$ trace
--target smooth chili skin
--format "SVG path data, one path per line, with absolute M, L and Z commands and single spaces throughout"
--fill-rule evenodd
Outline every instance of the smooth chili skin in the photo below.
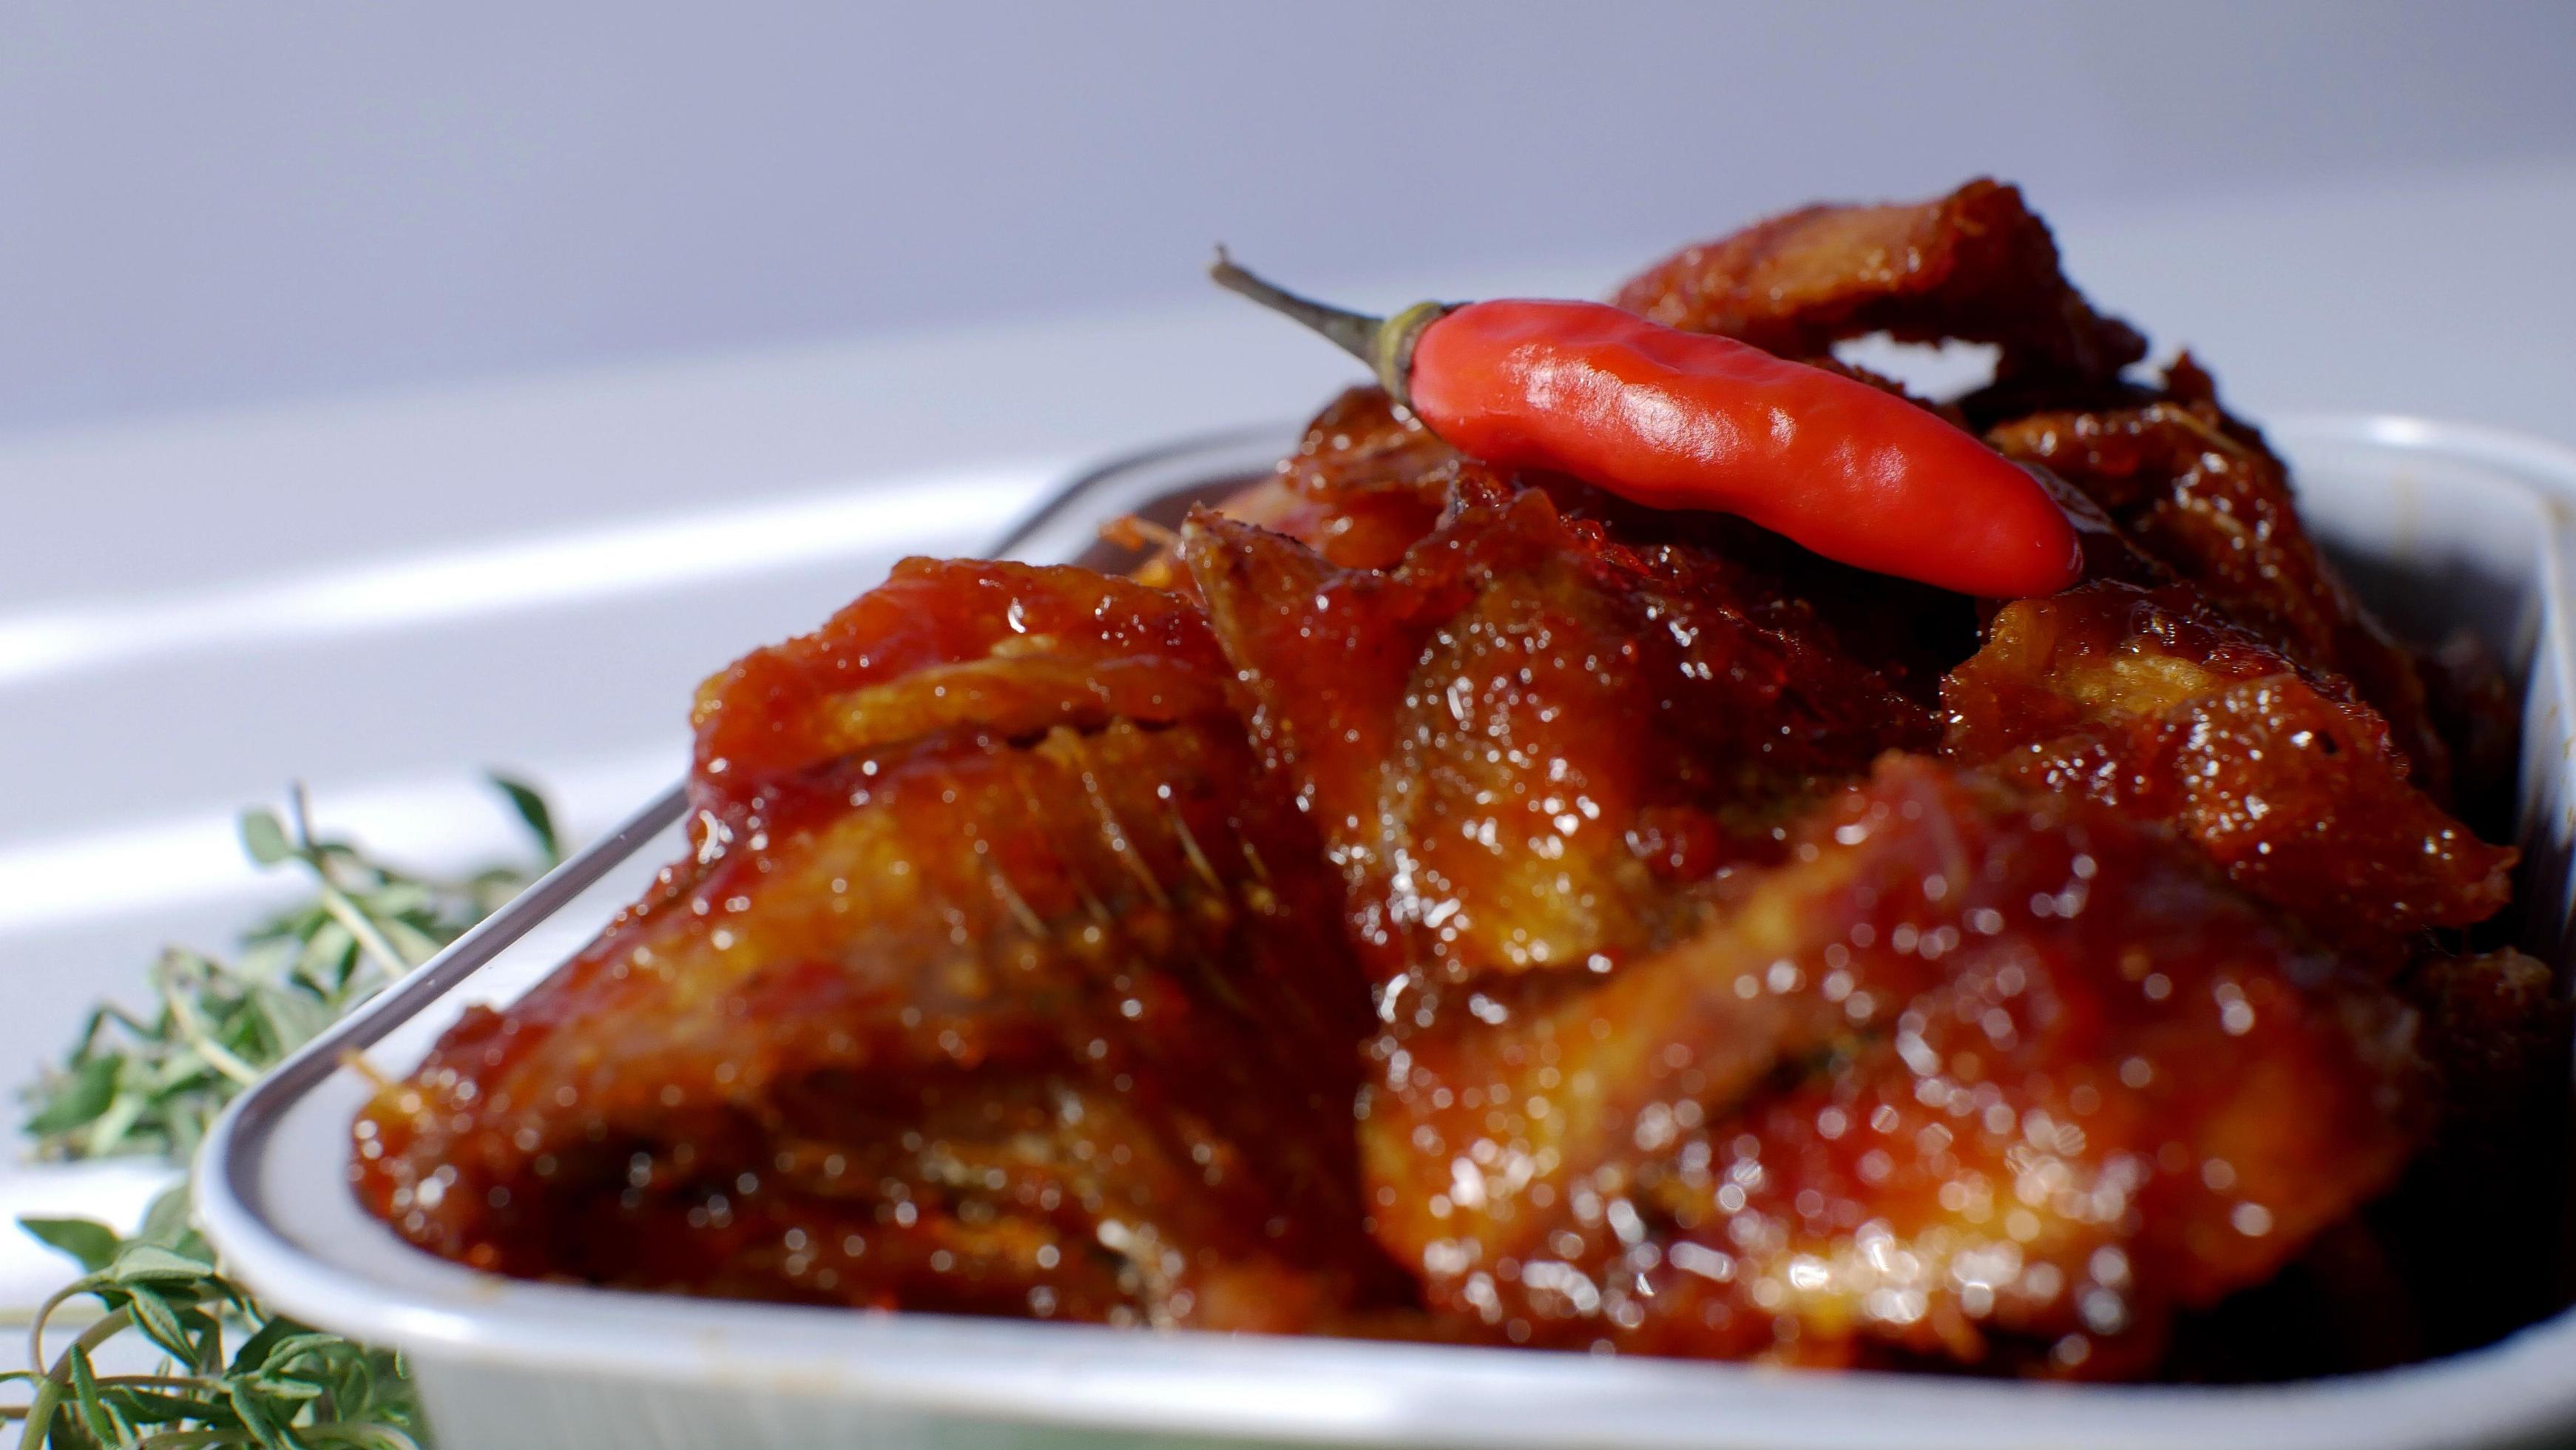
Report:
M 1403 378 L 1412 408 L 1442 440 L 1492 464 L 1565 472 L 1649 506 L 1716 510 L 1742 516 L 1838 561 L 1979 596 L 2005 598 L 2052 594 L 2081 577 L 2081 551 L 2075 528 L 2035 480 L 1972 436 L 1898 396 L 1725 338 L 1668 329 L 1607 305 L 1573 301 L 1509 300 L 1467 304 L 1447 311 L 1418 331 Z
M 1713 510 L 1739 515 L 1842 563 L 1987 598 L 2051 595 L 2083 577 L 2079 533 L 2040 481 L 1972 436 L 1901 396 L 1722 337 L 1674 330 L 1608 305 L 1552 299 L 1420 304 L 1383 319 L 1294 295 L 1244 270 L 1220 248 L 1210 276 L 1221 285 L 1302 322 L 1373 366 L 1384 386 L 1445 442 L 1492 465 L 1554 470 L 1651 507 Z

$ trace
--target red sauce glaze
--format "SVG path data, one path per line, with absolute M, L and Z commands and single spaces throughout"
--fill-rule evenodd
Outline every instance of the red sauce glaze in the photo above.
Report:
M 2423 1127 L 2407 1010 L 2271 920 L 2158 835 L 2088 803 L 2022 794 L 1918 760 L 1894 759 L 1807 819 L 1783 864 L 1733 882 L 1706 930 L 1600 977 L 1578 970 L 1441 984 L 1385 997 L 1363 1133 L 1381 1240 L 1420 1273 L 1434 1302 L 1507 1342 L 1838 1364 L 1922 1360 L 2082 1375 L 2131 1376 L 2154 1363 L 2176 1311 L 2270 1276 L 2315 1231 L 2391 1178 Z
M 362 1199 L 415 1243 L 483 1267 L 658 1288 L 863 1305 L 1235 1327 L 1307 1327 L 1409 1300 L 1411 1292 L 1360 1234 L 1348 1109 L 1367 1005 L 1309 829 L 1256 766 L 1195 613 L 1171 595 L 1076 570 L 914 562 L 815 636 L 744 661 L 702 692 L 696 850 L 578 958 L 504 1013 L 476 1008 L 409 1081 L 383 1091 L 360 1120 L 354 1177 Z M 1102 724 L 1103 690 L 1125 708 Z
M 2428 670 L 2361 610 L 2299 523 L 2286 472 L 2187 362 L 2156 386 L 2122 378 L 2144 340 L 2083 302 L 2017 192 L 1983 181 L 1921 206 L 1808 208 L 1674 257 L 1620 294 L 1638 312 L 1803 359 L 1863 332 L 1995 343 L 1995 385 L 1940 409 L 1853 373 L 1836 380 L 1943 427 L 1971 417 L 2072 524 L 2087 583 L 1998 607 L 1831 561 L 1738 517 L 1649 507 L 1551 469 L 1470 458 L 1374 388 L 1336 399 L 1273 477 L 1187 529 L 1135 582 L 1066 569 L 910 560 L 814 634 L 750 654 L 699 691 L 689 853 L 583 951 L 515 1004 L 471 1012 L 357 1120 L 351 1176 L 362 1203 L 423 1249 L 515 1275 L 835 1305 L 2060 1377 L 2241 1377 L 2336 1368 L 2487 1339 L 2545 1307 L 2544 1276 L 2461 1270 L 2463 1236 L 2526 1246 L 2558 1202 L 2531 1166 L 2562 1099 L 2568 1016 L 2540 963 L 2459 934 L 2505 904 L 2514 852 L 2479 841 L 2444 806 L 2446 761 L 2472 801 L 2503 791 L 2516 750 L 2504 672 L 2470 650 Z
M 2409 765 L 2382 718 L 2341 683 L 2304 673 L 2253 634 L 2209 615 L 2189 590 L 2098 583 L 2046 601 L 2017 601 L 1995 615 L 1986 646 L 1945 682 L 1946 754 L 2044 790 L 2083 795 L 2177 830 L 2247 890 L 2334 934 L 2394 934 L 2481 922 L 2507 901 L 2516 851 L 2483 842 L 2411 783 Z
M 1934 722 L 1879 675 L 1831 648 L 1831 632 L 1811 615 L 1747 608 L 1747 575 L 1715 552 L 1675 547 L 1639 552 L 1564 521 L 1544 492 L 1527 490 L 1496 507 L 1467 507 L 1412 547 L 1395 571 L 1340 570 L 1293 542 L 1213 515 L 1193 518 L 1182 549 L 1226 648 L 1256 698 L 1255 733 L 1288 770 L 1349 886 L 1352 937 L 1383 979 L 1416 962 L 1516 969 L 1612 961 L 1658 942 L 1694 909 L 1683 892 L 1726 863 L 1776 857 L 1790 819 L 1822 789 L 1863 769 L 1881 749 L 1930 743 Z
M 1698 559 L 1721 558 L 1734 580 L 1732 607 L 1782 635 L 1819 634 L 1819 649 L 1860 664 L 1926 705 L 1937 703 L 1939 676 L 1976 647 L 1977 615 L 1973 603 L 1947 591 L 1834 563 L 1766 530 L 1725 514 L 1651 509 L 1557 473 L 1505 470 L 1477 461 L 1441 441 L 1381 389 L 1353 387 L 1324 408 L 1273 476 L 1226 503 L 1223 513 L 1301 542 L 1340 569 L 1390 569 L 1443 518 L 1460 509 L 1501 507 L 1526 489 L 1544 493 L 1586 548 L 1619 553 L 1646 568 L 1690 572 Z M 2072 508 L 2088 506 L 2071 491 L 2061 497 Z
M 2446 803 L 2451 789 L 2451 750 L 2431 719 L 2435 708 L 2418 662 L 2369 617 L 2334 570 L 2298 515 L 2286 468 L 2257 432 L 2222 411 L 2207 374 L 2185 357 L 2169 373 L 2165 398 L 2137 408 L 2037 414 L 2000 425 L 1988 437 L 2002 452 L 2055 471 L 2110 513 L 2140 549 L 2192 585 L 2203 599 L 2304 666 L 2345 676 L 2390 725 L 2419 785 Z
M 1191 603 L 1087 571 L 999 563 L 911 559 L 813 633 L 752 652 L 700 686 L 691 717 L 696 736 L 692 784 L 700 793 L 726 799 L 747 795 L 763 781 L 848 754 L 868 744 L 963 724 L 1013 737 L 1059 725 L 1088 730 L 1118 717 L 1156 723 L 1222 711 L 1222 662 Z

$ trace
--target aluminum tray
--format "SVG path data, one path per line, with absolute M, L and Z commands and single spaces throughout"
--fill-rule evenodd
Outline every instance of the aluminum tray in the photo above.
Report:
M 2576 1435 L 2576 1310 L 2471 1354 L 2369 1375 L 2256 1387 L 2069 1387 L 1486 1349 L 1187 1333 L 707 1301 L 484 1276 L 413 1250 L 357 1209 L 344 1178 L 349 1125 L 365 1086 L 335 1063 L 359 1050 L 384 1072 L 406 1071 L 469 1001 L 509 1001 L 572 952 L 678 848 L 679 792 L 656 801 L 239 1098 L 205 1142 L 196 1177 L 200 1218 L 233 1272 L 272 1304 L 307 1321 L 408 1352 L 444 1445 L 805 1447 L 829 1443 L 963 1446 L 1236 1442 L 1477 1446 L 2002 1447 L 2415 1446 L 2524 1443 Z M 2509 435 L 2395 417 L 2308 419 L 2272 431 L 2298 468 L 2308 512 L 2368 593 L 2412 632 L 2468 622 L 2508 649 L 2527 687 L 2522 834 L 2531 949 L 2565 963 L 2576 808 L 2568 582 L 2576 454 Z M 1197 440 L 1117 462 L 1075 482 L 996 551 L 1012 558 L 1120 563 L 1095 540 L 1099 523 L 1128 512 L 1168 518 L 1262 470 L 1285 449 L 1285 432 Z

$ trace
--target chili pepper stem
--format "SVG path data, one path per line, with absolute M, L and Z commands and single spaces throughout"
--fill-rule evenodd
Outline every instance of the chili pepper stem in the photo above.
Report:
M 1293 294 L 1238 266 L 1223 245 L 1218 245 L 1209 275 L 1220 285 L 1306 325 L 1370 366 L 1396 402 L 1411 406 L 1408 383 L 1414 346 L 1426 327 L 1454 309 L 1453 305 L 1430 302 L 1415 304 L 1389 319 L 1351 311 Z

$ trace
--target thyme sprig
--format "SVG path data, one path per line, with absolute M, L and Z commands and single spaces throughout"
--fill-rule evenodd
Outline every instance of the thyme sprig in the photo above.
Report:
M 407 873 L 370 857 L 349 841 L 316 835 L 300 787 L 286 819 L 264 808 L 244 812 L 239 827 L 246 852 L 261 866 L 300 865 L 316 887 L 314 898 L 268 918 L 245 933 L 237 965 L 180 946 L 167 949 L 149 973 L 155 1009 L 142 1016 L 109 1002 L 94 1008 L 63 1065 L 49 1070 L 29 1094 L 32 1111 L 24 1126 L 40 1156 L 57 1160 L 145 1154 L 185 1163 L 224 1104 L 263 1072 L 487 915 L 562 857 L 559 838 L 545 799 L 529 786 L 496 774 L 493 779 L 528 830 L 540 858 L 534 866 L 500 866 L 457 880 Z
M 224 1105 L 268 1069 L 489 914 L 563 856 L 547 801 L 530 786 L 496 774 L 490 777 L 528 831 L 538 860 L 451 879 L 404 872 L 367 855 L 352 842 L 317 835 L 300 786 L 285 817 L 261 808 L 242 814 L 243 848 L 262 867 L 299 866 L 314 884 L 313 899 L 263 920 L 243 936 L 237 964 L 174 946 L 150 970 L 154 1009 L 139 1015 L 109 1002 L 94 1009 L 62 1065 L 48 1069 L 24 1094 L 33 1109 L 24 1126 L 38 1156 L 57 1160 L 148 1155 L 184 1166 Z M 158 1198 L 133 1238 L 88 1219 L 21 1219 L 26 1231 L 79 1262 L 85 1273 L 42 1306 L 30 1328 L 29 1368 L 0 1376 L 30 1386 L 27 1404 L 0 1408 L 0 1418 L 22 1421 L 21 1450 L 243 1446 L 277 1450 L 346 1446 L 415 1450 L 424 1430 L 400 1356 L 356 1344 L 271 1313 L 219 1270 L 210 1248 L 189 1224 L 185 1181 Z M 96 1359 L 102 1345 L 131 1332 L 159 1350 L 165 1361 L 150 1374 L 101 1374 Z M 61 1312 L 86 1300 L 99 1316 L 48 1358 L 47 1328 Z
M 266 1310 L 216 1268 L 211 1251 L 188 1224 L 184 1186 L 163 1195 L 133 1239 L 122 1239 L 104 1225 L 80 1220 L 24 1220 L 30 1232 L 70 1254 L 88 1270 L 44 1304 L 30 1329 L 29 1368 L 0 1376 L 29 1385 L 32 1397 L 9 1417 L 22 1420 L 20 1450 L 107 1447 L 257 1446 L 269 1450 L 337 1445 L 416 1450 L 421 1439 L 420 1413 L 398 1356 L 317 1331 Z M 103 1344 L 128 1333 L 140 1335 L 165 1357 L 151 1374 L 103 1374 L 95 1361 Z M 47 1330 L 60 1308 L 82 1298 L 94 1301 L 101 1314 L 48 1358 Z

